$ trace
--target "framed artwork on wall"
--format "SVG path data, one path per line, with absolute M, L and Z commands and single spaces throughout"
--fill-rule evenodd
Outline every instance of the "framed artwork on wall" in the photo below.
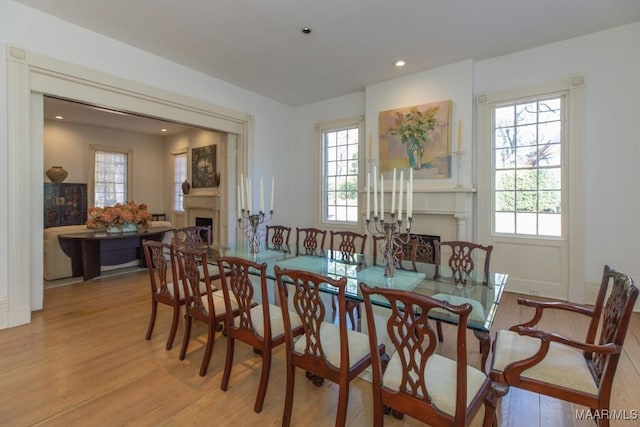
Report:
M 191 153 L 192 155 L 192 188 L 200 188 L 217 187 L 220 182 L 220 175 L 217 171 L 217 147 L 215 144 L 202 147 L 193 148 Z
M 437 102 L 384 111 L 379 113 L 379 166 L 381 172 L 391 171 L 395 168 L 401 169 L 413 167 L 416 179 L 444 179 L 451 178 L 452 153 L 451 138 L 451 100 Z

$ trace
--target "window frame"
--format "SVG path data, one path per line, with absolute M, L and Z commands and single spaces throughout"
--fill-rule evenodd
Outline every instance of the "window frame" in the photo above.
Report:
M 490 146 L 491 154 L 491 177 L 490 181 L 491 197 L 491 211 L 490 226 L 491 234 L 497 236 L 521 238 L 533 238 L 567 240 L 567 191 L 569 179 L 567 168 L 567 148 L 569 121 L 567 112 L 569 91 L 565 89 L 555 91 L 542 93 L 535 95 L 523 96 L 490 103 L 489 107 L 490 111 L 491 124 L 490 128 L 491 132 Z M 561 130 L 560 135 L 560 163 L 553 168 L 561 168 L 560 190 L 561 198 L 560 207 L 560 221 L 561 233 L 557 235 L 540 234 L 540 220 L 539 215 L 543 213 L 539 209 L 532 213 L 536 215 L 536 234 L 518 232 L 518 210 L 514 208 L 514 232 L 496 231 L 497 202 L 498 192 L 496 188 L 496 177 L 498 170 L 496 162 L 497 149 L 496 144 L 496 109 L 509 106 L 515 106 L 532 102 L 538 102 L 550 99 L 560 99 L 561 106 L 560 119 Z M 513 170 L 516 175 L 518 171 L 533 170 L 538 171 L 552 168 L 538 165 L 534 168 L 524 168 L 516 165 L 512 169 L 506 168 L 500 170 Z M 514 187 L 513 192 L 517 201 L 518 189 Z M 540 194 L 540 188 L 537 184 L 535 193 Z M 524 125 L 514 124 L 514 128 Z M 541 123 L 536 119 L 536 126 Z M 539 206 L 539 200 L 535 203 Z
M 316 212 L 316 226 L 319 228 L 326 228 L 348 230 L 359 230 L 362 224 L 363 218 L 363 213 L 362 198 L 364 183 L 363 179 L 365 166 L 364 116 L 353 117 L 317 123 L 315 126 L 318 161 L 317 175 L 316 198 L 317 207 Z M 327 208 L 326 203 L 325 173 L 327 165 L 327 161 L 325 154 L 324 136 L 328 132 L 343 130 L 357 128 L 358 132 L 358 150 L 357 195 L 357 221 L 335 221 L 326 219 Z
M 174 212 L 179 213 L 185 213 L 184 204 L 184 196 L 182 193 L 182 188 L 177 192 L 175 188 L 176 184 L 182 185 L 183 181 L 188 179 L 188 169 L 189 167 L 188 150 L 186 148 L 177 150 L 171 152 L 172 166 L 172 201 L 171 205 Z M 185 161 L 185 169 L 184 180 L 179 183 L 177 183 L 176 178 L 176 157 L 184 157 Z M 176 196 L 179 196 L 179 194 L 182 195 L 182 209 L 180 210 L 176 209 Z
M 133 195 L 133 149 L 124 147 L 97 145 L 91 144 L 89 147 L 89 175 L 90 177 L 88 185 L 88 200 L 89 206 L 95 206 L 95 195 L 96 183 L 95 179 L 96 167 L 96 152 L 109 152 L 123 154 L 127 156 L 126 187 L 125 202 L 131 200 Z

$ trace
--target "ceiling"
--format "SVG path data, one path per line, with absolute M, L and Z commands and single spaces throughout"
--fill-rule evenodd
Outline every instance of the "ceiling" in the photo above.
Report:
M 640 21 L 640 0 L 537 0 L 528 2 L 508 0 L 400 0 L 396 1 L 382 0 L 232 0 L 135 0 L 84 1 L 70 0 L 15 0 L 20 3 L 46 13 L 291 106 L 297 106 L 364 90 L 367 85 L 468 59 L 482 60 L 629 23 Z M 47 97 L 45 101 L 45 118 L 63 115 L 65 121 L 117 128 L 140 133 L 163 136 L 184 132 L 188 128 L 181 125 L 97 108 Z M 404 59 L 407 64 L 402 68 L 394 67 L 394 61 Z M 300 30 L 308 26 L 312 32 L 306 35 Z
M 53 97 L 44 96 L 44 120 L 61 120 L 67 123 L 71 123 L 111 128 L 148 135 L 159 136 L 169 136 L 186 132 L 193 127 L 156 119 L 135 114 L 130 114 L 122 112 Z
M 84 0 L 16 0 L 25 5 L 162 57 L 291 106 L 297 106 L 363 90 L 368 85 L 467 59 L 482 60 L 629 23 L 640 21 L 640 0 L 535 0 L 525 1 L 503 0 L 320 0 L 180 0 Z M 399 70 L 392 64 L 401 57 L 408 64 Z M 301 27 L 311 27 L 311 34 L 302 34 Z

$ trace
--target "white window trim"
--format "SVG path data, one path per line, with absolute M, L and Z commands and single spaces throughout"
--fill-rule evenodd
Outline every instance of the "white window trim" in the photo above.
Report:
M 133 200 L 133 149 L 115 146 L 108 146 L 91 144 L 89 147 L 89 167 L 88 167 L 90 179 L 88 181 L 88 206 L 95 206 L 95 159 L 96 151 L 104 151 L 120 153 L 127 155 L 127 190 L 126 201 Z
M 477 152 L 478 170 L 487 172 L 478 174 L 478 191 L 477 204 L 478 212 L 494 212 L 491 205 L 493 198 L 490 192 L 493 187 L 490 181 L 493 167 L 487 169 L 485 165 L 492 165 L 492 148 L 491 104 L 529 96 L 533 93 L 541 94 L 569 91 L 564 113 L 569 117 L 568 129 L 563 132 L 566 139 L 563 150 L 566 158 L 564 167 L 568 167 L 568 187 L 566 205 L 571 218 L 563 235 L 567 236 L 568 248 L 568 299 L 573 302 L 584 303 L 586 299 L 584 276 L 584 121 L 584 92 L 585 80 L 583 76 L 576 76 L 568 79 L 526 88 L 478 95 L 476 99 L 477 105 Z M 492 231 L 493 215 L 486 215 L 478 220 L 477 233 L 479 241 L 487 241 Z
M 315 130 L 316 152 L 318 161 L 316 163 L 316 190 L 315 227 L 322 229 L 345 230 L 358 231 L 362 229 L 364 211 L 363 206 L 364 182 L 366 177 L 365 172 L 366 165 L 365 160 L 365 145 L 364 141 L 365 129 L 364 116 L 357 116 L 353 117 L 317 123 L 314 125 Z M 343 128 L 349 126 L 357 126 L 359 135 L 358 160 L 358 221 L 353 223 L 345 222 L 328 222 L 324 221 L 323 208 L 323 200 L 324 196 L 323 183 L 324 158 L 322 137 L 324 132 Z

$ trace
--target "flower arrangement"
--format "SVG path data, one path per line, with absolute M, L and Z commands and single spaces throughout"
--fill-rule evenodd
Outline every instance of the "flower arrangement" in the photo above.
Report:
M 434 131 L 437 121 L 435 117 L 439 109 L 438 105 L 423 112 L 414 107 L 408 113 L 404 114 L 397 112 L 393 126 L 389 128 L 389 134 L 400 136 L 402 145 L 407 143 L 407 151 L 410 161 L 410 166 L 419 169 L 422 167 L 422 156 L 424 152 L 424 147 L 428 139 L 428 132 Z
M 148 227 L 150 223 L 151 216 L 148 211 L 146 204 L 136 204 L 133 200 L 122 204 L 118 203 L 113 206 L 108 206 L 103 208 L 97 207 L 88 208 L 88 220 L 86 223 L 87 228 L 121 228 L 127 224 L 131 224 L 135 225 L 136 229 L 144 229 Z

